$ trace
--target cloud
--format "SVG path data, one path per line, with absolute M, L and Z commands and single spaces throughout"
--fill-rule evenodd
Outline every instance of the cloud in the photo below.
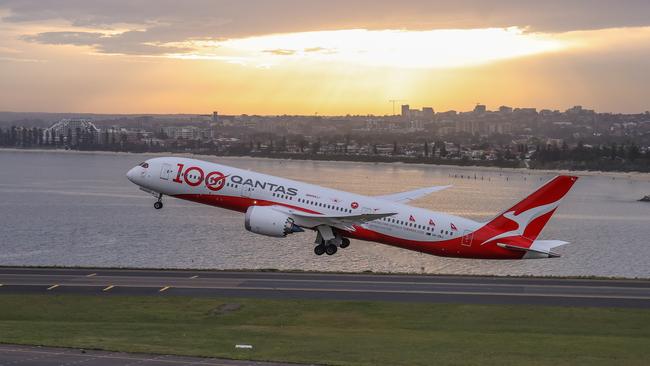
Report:
M 0 56 L 0 61 L 17 62 L 26 62 L 30 63 L 45 62 L 45 60 L 35 59 L 23 58 Z
M 488 2 L 481 0 L 449 0 L 445 1 L 405 0 L 398 4 L 390 0 L 362 0 L 351 2 L 344 0 L 315 0 L 307 2 L 296 0 L 250 0 L 246 1 L 228 0 L 190 0 L 181 2 L 169 0 L 115 0 L 107 1 L 85 0 L 0 0 L 1 23 L 27 26 L 36 22 L 41 29 L 51 23 L 54 27 L 51 31 L 25 36 L 24 40 L 47 44 L 61 44 L 93 46 L 97 52 L 144 55 L 150 53 L 154 55 L 183 52 L 184 47 L 177 44 L 201 39 L 218 40 L 282 33 L 361 28 L 370 30 L 391 29 L 419 30 L 520 27 L 531 32 L 560 32 L 578 30 L 650 25 L 650 1 L 630 0 L 622 5 L 613 0 L 576 0 L 554 1 L 496 0 Z M 303 52 L 324 52 L 318 46 Z M 55 29 L 62 23 L 68 24 L 73 28 Z
M 27 35 L 22 37 L 23 40 L 44 44 L 63 45 L 75 45 L 80 46 L 97 45 L 104 34 L 96 32 L 78 32 L 67 31 L 63 32 L 45 32 L 34 35 Z
M 296 0 L 250 0 L 246 1 L 230 0 L 188 0 L 183 2 L 168 0 L 115 0 L 107 1 L 85 0 L 0 0 L 0 7 L 8 10 L 9 14 L 2 19 L 6 22 L 40 22 L 54 19 L 67 21 L 76 26 L 85 27 L 111 27 L 117 24 L 135 24 L 158 27 L 163 34 L 170 29 L 180 30 L 182 34 L 192 33 L 196 36 L 217 32 L 226 37 L 237 37 L 282 32 L 337 29 L 354 27 L 372 29 L 408 29 L 413 30 L 455 28 L 483 28 L 487 27 L 530 26 L 532 30 L 549 32 L 648 25 L 650 21 L 650 2 L 643 0 L 630 0 L 623 3 L 613 0 L 567 0 L 545 1 L 519 0 L 449 0 L 445 1 L 407 0 L 397 3 L 391 0 L 360 0 L 352 2 L 345 0 L 315 0 L 307 2 Z
M 272 50 L 264 50 L 263 52 L 275 55 L 284 56 L 294 55 L 296 52 L 296 50 L 284 49 L 274 49 Z
M 308 47 L 310 48 L 305 48 L 303 51 L 306 53 L 317 53 L 332 54 L 337 52 L 334 49 L 321 47 Z
M 147 43 L 148 37 L 141 35 L 146 32 L 136 31 L 130 31 L 114 35 L 110 35 L 98 32 L 82 32 L 62 31 L 60 32 L 45 32 L 34 35 L 23 36 L 22 39 L 30 42 L 34 42 L 42 44 L 59 45 L 92 46 L 97 52 L 112 54 L 143 55 L 158 55 L 187 52 L 191 50 L 191 48 Z

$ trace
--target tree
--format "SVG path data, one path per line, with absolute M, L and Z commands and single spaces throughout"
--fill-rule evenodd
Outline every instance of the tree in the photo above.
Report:
M 640 151 L 637 145 L 633 143 L 630 145 L 628 145 L 626 156 L 630 161 L 635 161 L 640 155 Z
M 282 137 L 280 149 L 282 152 L 286 152 L 287 150 L 287 139 L 286 135 L 283 135 Z
M 317 154 L 320 150 L 321 146 L 321 142 L 319 137 L 317 140 L 318 141 L 313 142 L 311 146 L 311 151 L 313 154 Z
M 17 141 L 18 137 L 18 134 L 16 126 L 11 126 L 10 138 L 9 145 L 12 146 L 16 146 Z
M 69 147 L 72 145 L 72 130 L 69 128 L 67 128 L 66 133 L 66 146 Z
M 299 149 L 302 154 L 307 146 L 307 141 L 305 139 L 301 139 L 298 143 Z
M 440 149 L 440 157 L 444 158 L 445 157 L 449 154 L 448 153 L 446 149 L 446 145 L 443 143 L 442 142 Z
M 21 128 L 21 132 L 20 145 L 22 147 L 26 146 L 26 145 L 28 141 L 28 136 L 27 129 L 25 128 Z

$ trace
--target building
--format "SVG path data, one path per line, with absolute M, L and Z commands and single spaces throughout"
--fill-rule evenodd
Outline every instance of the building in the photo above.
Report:
M 477 104 L 474 109 L 473 112 L 477 114 L 482 114 L 486 112 L 487 111 L 486 106 L 481 104 Z
M 201 132 L 199 128 L 188 126 L 184 127 L 172 126 L 162 127 L 162 132 L 169 138 L 175 139 L 194 140 L 199 139 Z
M 62 119 L 44 131 L 45 135 L 57 140 L 62 141 L 69 145 L 76 145 L 82 142 L 97 142 L 99 137 L 99 130 L 89 119 Z
M 410 116 L 410 106 L 407 104 L 405 104 L 401 106 L 401 116 L 404 118 L 409 118 Z
M 422 117 L 425 119 L 429 120 L 433 120 L 434 118 L 434 109 L 431 107 L 423 107 L 422 110 Z

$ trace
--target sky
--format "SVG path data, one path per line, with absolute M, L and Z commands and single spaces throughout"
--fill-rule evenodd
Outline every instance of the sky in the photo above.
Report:
M 392 114 L 394 105 L 410 104 L 412 108 L 432 107 L 437 111 L 470 111 L 477 102 L 496 110 L 500 105 L 557 109 L 580 105 L 603 112 L 636 113 L 650 110 L 650 0 L 589 1 L 463 0 L 436 1 L 246 0 L 175 1 L 161 0 L 0 0 L 0 110 L 39 112 L 150 113 L 288 114 L 324 115 L 365 114 Z

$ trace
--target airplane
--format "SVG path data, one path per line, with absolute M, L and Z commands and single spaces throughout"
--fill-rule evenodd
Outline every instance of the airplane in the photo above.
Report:
M 451 186 L 436 186 L 380 196 L 366 196 L 214 163 L 189 158 L 171 157 L 151 158 L 130 169 L 126 175 L 129 180 L 157 198 L 154 204 L 155 210 L 163 207 L 162 197 L 167 196 L 245 213 L 244 228 L 251 232 L 272 237 L 283 237 L 312 229 L 316 234 L 314 251 L 316 255 L 334 255 L 339 248 L 348 248 L 351 239 L 376 242 L 437 256 L 484 259 L 527 259 L 560 257 L 553 249 L 568 242 L 557 240 L 537 240 L 538 236 L 578 177 L 566 175 L 556 176 L 523 200 L 486 222 L 481 222 L 407 205 L 411 201 Z

